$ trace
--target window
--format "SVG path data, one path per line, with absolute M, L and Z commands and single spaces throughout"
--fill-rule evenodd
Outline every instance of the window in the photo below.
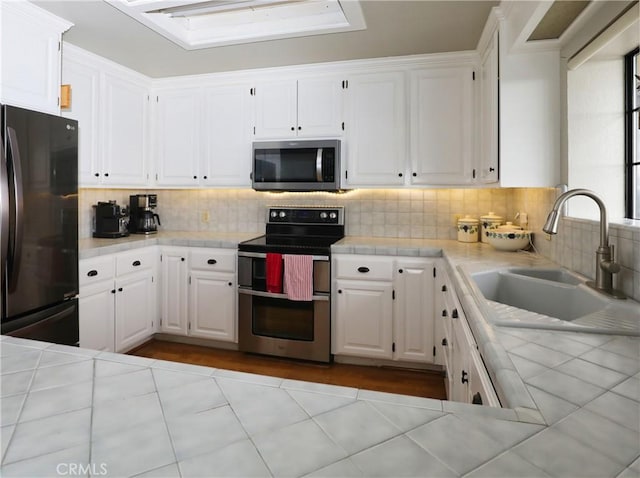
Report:
M 625 153 L 626 175 L 626 218 L 640 219 L 640 103 L 640 49 L 636 49 L 625 56 L 625 137 L 626 149 Z

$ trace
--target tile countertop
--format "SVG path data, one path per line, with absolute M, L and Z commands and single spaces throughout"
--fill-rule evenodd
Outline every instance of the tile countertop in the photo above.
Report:
M 333 246 L 332 252 L 437 257 L 443 256 L 472 329 L 498 391 L 507 408 L 500 409 L 288 380 L 61 346 L 1 336 L 2 372 L 2 476 L 57 476 L 76 463 L 91 467 L 93 476 L 353 476 L 578 477 L 640 477 L 640 339 L 632 337 L 492 326 L 484 319 L 461 278 L 458 266 L 493 267 L 500 265 L 542 266 L 554 263 L 533 254 L 496 252 L 489 245 L 442 241 L 348 237 Z M 222 247 L 233 238 L 187 233 L 162 233 L 155 238 L 127 241 L 127 248 L 158 244 Z M 120 251 L 91 240 L 83 244 L 84 257 Z

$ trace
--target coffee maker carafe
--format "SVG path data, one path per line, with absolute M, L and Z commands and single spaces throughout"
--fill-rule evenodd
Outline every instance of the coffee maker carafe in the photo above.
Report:
M 152 234 L 157 232 L 157 226 L 161 224 L 159 216 L 152 211 L 157 205 L 157 194 L 138 194 L 130 196 L 130 215 L 129 228 L 130 232 L 138 234 Z

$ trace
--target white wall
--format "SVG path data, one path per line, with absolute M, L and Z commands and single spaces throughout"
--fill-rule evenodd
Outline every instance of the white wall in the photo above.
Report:
M 567 74 L 567 107 L 568 127 L 567 131 L 568 151 L 568 179 L 570 188 L 586 188 L 595 191 L 604 201 L 611 219 L 620 219 L 624 216 L 624 66 L 622 58 L 613 60 L 592 60 Z M 576 197 L 567 203 L 569 216 L 580 218 L 598 219 L 598 208 L 591 199 Z

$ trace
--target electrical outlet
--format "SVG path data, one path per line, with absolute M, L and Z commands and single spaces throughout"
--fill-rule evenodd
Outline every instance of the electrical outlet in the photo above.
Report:
M 201 221 L 204 223 L 209 223 L 210 219 L 210 216 L 209 211 L 202 211 L 201 214 Z

